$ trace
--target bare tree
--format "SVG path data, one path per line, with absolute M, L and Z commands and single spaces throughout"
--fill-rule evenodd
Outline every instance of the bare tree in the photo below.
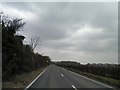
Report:
M 41 43 L 40 38 L 41 37 L 35 36 L 31 38 L 30 43 L 31 46 L 33 51 L 34 51 L 37 46 Z
M 30 39 L 30 46 L 32 47 L 32 51 L 34 51 L 37 46 L 41 43 L 40 38 L 41 37 L 39 37 L 35 35 L 35 36 Z M 32 55 L 31 57 L 34 65 L 35 60 L 34 59 Z

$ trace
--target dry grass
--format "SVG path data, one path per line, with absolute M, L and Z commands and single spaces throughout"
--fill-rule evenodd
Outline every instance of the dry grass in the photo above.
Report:
M 13 81 L 7 82 L 3 82 L 2 84 L 2 88 L 24 88 L 28 85 L 41 73 L 45 68 L 41 68 L 36 70 L 35 70 L 29 73 L 25 73 L 23 74 L 17 75 Z

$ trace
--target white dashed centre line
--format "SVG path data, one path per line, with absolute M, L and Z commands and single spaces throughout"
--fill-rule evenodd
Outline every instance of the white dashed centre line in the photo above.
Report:
M 64 76 L 62 73 L 61 76 Z
M 72 84 L 72 88 L 74 88 L 76 90 L 78 89 L 73 85 Z

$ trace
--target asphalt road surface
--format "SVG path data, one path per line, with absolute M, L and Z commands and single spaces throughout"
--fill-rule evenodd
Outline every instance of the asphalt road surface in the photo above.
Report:
M 112 88 L 110 86 L 100 83 L 96 81 L 77 74 L 62 68 L 55 65 L 49 65 L 47 68 L 40 76 L 32 85 L 30 85 L 29 89 L 32 88 L 72 88 L 74 90 L 78 90 L 80 88 L 95 88 L 99 89 L 100 88 L 104 88 L 104 90 L 109 90 L 109 88 Z

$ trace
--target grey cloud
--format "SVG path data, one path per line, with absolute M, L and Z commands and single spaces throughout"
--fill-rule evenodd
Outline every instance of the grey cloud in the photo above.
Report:
M 118 50 L 118 46 L 117 48 L 118 44 L 117 46 L 117 40 L 113 41 L 115 40 L 111 40 L 105 41 L 104 40 L 98 41 L 94 41 L 90 40 L 92 41 L 87 41 L 83 43 L 83 42 L 78 44 L 76 47 L 77 47 L 76 50 L 90 52 L 99 52 L 100 53 L 107 52 L 105 53 L 110 52 L 117 52 Z M 78 49 L 78 47 L 79 47 L 79 48 Z
M 31 2 L 25 2 L 27 3 L 23 2 L 3 2 L 2 5 L 3 7 L 7 7 L 6 6 L 18 9 L 20 11 L 34 11 L 31 6 Z
M 74 44 L 69 42 L 67 42 L 56 40 L 51 40 L 53 41 L 49 40 L 47 41 L 43 41 L 44 48 L 45 47 L 46 47 L 54 49 L 65 49 L 63 50 L 70 48 L 70 47 L 74 47 Z
M 34 19 L 26 24 L 22 33 L 24 35 L 27 37 L 30 37 L 34 35 L 38 35 L 43 40 L 43 44 L 46 49 L 52 57 L 53 59 L 57 59 L 57 55 L 63 57 L 63 59 L 68 57 L 69 58 L 74 59 L 75 57 L 71 58 L 73 57 L 71 55 L 76 52 L 76 58 L 78 57 L 77 53 L 79 52 L 83 52 L 83 53 L 87 52 L 86 56 L 91 53 L 102 55 L 103 51 L 107 55 L 108 52 L 114 52 L 113 57 L 117 57 L 114 55 L 117 54 L 118 44 L 117 40 L 118 36 L 117 21 L 118 19 L 117 14 L 118 16 L 117 9 L 117 3 L 106 3 L 94 2 L 88 3 L 90 2 L 85 3 L 81 2 L 80 3 L 76 2 L 66 2 L 56 3 L 50 2 L 42 3 L 44 2 L 34 3 L 27 3 L 23 2 L 21 3 L 4 3 L 5 6 L 9 6 L 10 7 L 15 8 L 21 11 L 28 11 L 36 15 L 35 20 Z M 95 29 L 102 29 L 101 33 L 94 30 L 93 29 L 93 33 L 82 35 L 75 38 L 71 36 L 73 35 L 81 28 L 85 26 L 83 25 L 89 25 L 95 27 Z M 59 51 L 64 51 L 64 50 L 74 52 L 70 53 L 66 52 L 62 53 Z M 51 48 L 54 51 L 50 51 Z M 58 52 L 55 54 L 54 56 L 54 52 Z M 68 33 L 71 32 L 73 33 Z

